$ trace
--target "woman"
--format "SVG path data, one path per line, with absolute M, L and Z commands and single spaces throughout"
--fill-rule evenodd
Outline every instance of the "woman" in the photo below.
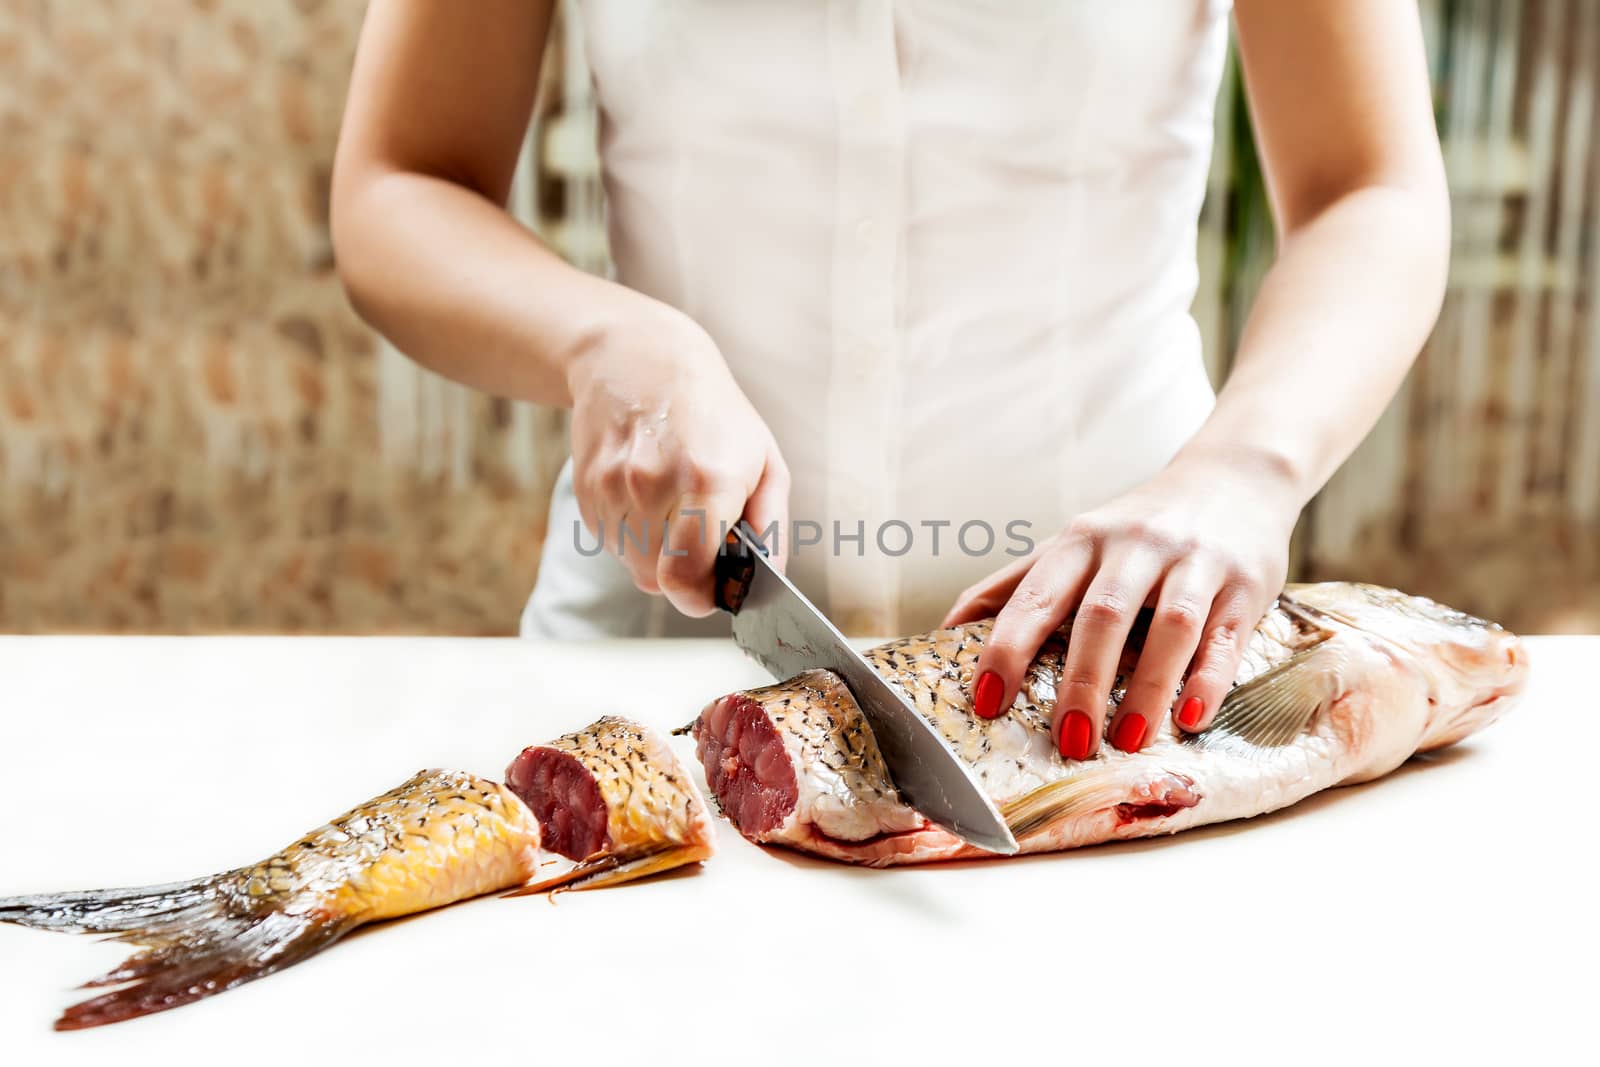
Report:
M 973 689 L 975 710 L 990 717 L 1008 706 L 1042 640 L 1076 611 L 1055 728 L 1063 755 L 1083 759 L 1109 743 L 1135 751 L 1169 710 L 1184 730 L 1204 730 L 1233 677 L 1244 640 L 1284 580 L 1289 537 L 1299 511 L 1374 423 L 1430 329 L 1442 297 L 1448 251 L 1448 207 L 1415 5 L 1388 0 L 1236 0 L 1232 15 L 1280 242 L 1223 390 L 1212 397 L 1189 310 L 1196 282 L 1195 240 L 1230 6 L 1221 0 L 1166 0 L 1165 4 L 853 0 L 717 3 L 701 0 L 585 0 L 581 18 L 603 118 L 602 149 L 616 281 L 570 268 L 502 210 L 531 108 L 553 0 L 372 0 L 359 49 L 334 180 L 334 231 L 341 274 L 359 312 L 421 364 L 489 393 L 572 408 L 572 459 L 554 495 L 548 546 L 524 631 L 558 636 L 687 631 L 665 617 L 662 598 L 686 618 L 710 616 L 715 528 L 740 520 L 781 531 L 775 550 L 800 585 L 847 630 L 885 635 L 998 613 Z M 1139 667 L 1111 724 L 1103 710 L 1136 612 L 1155 609 Z

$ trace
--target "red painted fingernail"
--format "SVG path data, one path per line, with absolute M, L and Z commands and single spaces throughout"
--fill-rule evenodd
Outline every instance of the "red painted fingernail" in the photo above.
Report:
M 1113 742 L 1117 748 L 1127 752 L 1138 752 L 1144 741 L 1147 727 L 1145 718 L 1136 714 L 1127 714 L 1117 723 L 1113 733 Z
M 1071 760 L 1081 760 L 1087 758 L 1091 749 L 1093 726 L 1088 715 L 1080 711 L 1070 711 L 1064 716 L 1060 730 L 1059 747 L 1062 757 Z
M 1197 697 L 1190 697 L 1185 702 L 1177 717 L 1178 723 L 1186 729 L 1193 729 L 1198 725 L 1203 716 L 1204 707 L 1202 701 Z
M 985 670 L 978 678 L 974 689 L 973 706 L 974 713 L 983 719 L 994 719 L 999 713 L 1001 700 L 1004 693 L 1004 684 L 997 672 Z

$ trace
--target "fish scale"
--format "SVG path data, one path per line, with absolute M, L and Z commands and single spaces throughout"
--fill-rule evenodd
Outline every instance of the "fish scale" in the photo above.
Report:
M 0 921 L 49 930 L 104 933 L 144 949 L 87 986 L 118 988 L 66 1009 L 56 1029 L 92 1027 L 178 1007 L 283 969 L 325 948 L 355 927 L 518 886 L 534 892 L 559 885 L 583 888 L 614 884 L 709 857 L 714 833 L 695 786 L 660 737 L 627 720 L 611 716 L 552 744 L 593 774 L 602 810 L 578 813 L 603 817 L 613 830 L 604 848 L 564 876 L 533 883 L 540 864 L 541 818 L 573 817 L 564 797 L 522 796 L 506 785 L 456 771 L 430 770 L 316 828 L 260 863 L 187 882 L 148 887 L 0 898 Z
M 696 859 L 710 855 L 711 827 L 697 788 L 662 741 L 633 722 L 614 716 L 606 716 L 583 730 L 555 740 L 546 747 L 575 756 L 593 774 L 608 812 L 608 833 L 614 850 L 625 853 L 647 852 L 653 855 L 666 850 L 689 848 L 697 852 Z
M 62 931 L 110 933 L 145 950 L 88 985 L 130 984 L 68 1008 L 56 1024 L 59 1030 L 106 1024 L 179 1006 L 283 969 L 326 947 L 359 925 L 436 907 L 527 880 L 536 868 L 540 828 L 524 804 L 499 784 L 457 771 L 422 771 L 398 787 L 324 824 L 257 864 L 169 886 L 0 899 L 0 921 Z
M 1367 585 L 1327 583 L 1290 587 L 1254 629 L 1230 691 L 1208 731 L 1192 737 L 1162 719 L 1141 751 L 1129 754 L 1107 744 L 1089 761 L 1062 760 L 1050 732 L 1071 624 L 1043 645 L 1009 709 L 991 721 L 973 715 L 968 693 L 992 621 L 981 621 L 889 642 L 862 654 L 939 732 L 998 806 L 1025 852 L 1066 848 L 1106 840 L 1169 833 L 1197 825 L 1269 812 L 1333 785 L 1367 780 L 1392 770 L 1413 753 L 1451 743 L 1490 722 L 1515 702 L 1526 680 L 1526 658 L 1515 635 L 1420 597 Z M 724 811 L 747 837 L 851 862 L 885 865 L 984 855 L 903 804 L 876 754 L 872 734 L 840 680 L 825 672 L 810 672 L 792 681 L 715 700 L 693 724 L 698 750 Z M 792 782 L 751 783 L 738 770 L 712 776 L 709 763 L 723 759 L 729 731 L 760 734 L 764 720 L 775 729 L 788 756 Z M 1136 629 L 1120 666 L 1106 721 L 1136 665 L 1143 635 Z M 825 732 L 806 727 L 819 700 L 840 723 Z M 861 737 L 865 751 L 838 742 L 845 734 Z
M 568 869 L 519 889 L 515 895 L 571 887 L 596 888 L 707 859 L 714 852 L 714 829 L 699 790 L 661 737 L 636 723 L 616 716 L 604 717 L 584 729 L 522 752 L 507 769 L 507 781 L 538 813 L 546 800 L 528 791 L 539 779 L 539 766 L 551 771 L 568 760 L 567 771 L 586 775 L 597 791 L 606 815 L 598 851 L 592 855 L 563 854 L 575 862 Z

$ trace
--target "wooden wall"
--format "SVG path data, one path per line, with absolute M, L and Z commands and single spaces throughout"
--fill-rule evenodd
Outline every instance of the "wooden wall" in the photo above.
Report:
M 394 393 L 371 334 L 349 309 L 333 269 L 327 222 L 327 183 L 362 4 L 330 0 L 0 0 L 0 629 L 12 631 L 369 631 L 508 632 L 536 571 L 545 508 L 534 461 L 512 431 L 521 416 L 485 400 L 427 409 L 416 431 L 428 444 L 407 453 L 383 451 L 381 404 Z M 438 427 L 451 426 L 448 449 L 440 446 Z
M 1587 0 L 1425 3 L 1438 115 L 1452 191 L 1454 241 L 1450 288 L 1440 321 L 1404 390 L 1370 439 L 1315 502 L 1304 524 L 1303 569 L 1312 576 L 1358 576 L 1417 589 L 1522 628 L 1600 630 L 1600 262 L 1600 123 L 1596 79 L 1600 69 L 1600 5 Z

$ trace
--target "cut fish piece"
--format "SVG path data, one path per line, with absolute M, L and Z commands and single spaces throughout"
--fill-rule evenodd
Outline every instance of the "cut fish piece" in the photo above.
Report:
M 581 730 L 545 745 L 526 748 L 505 771 L 508 785 L 532 810 L 543 830 L 545 847 L 575 862 L 569 869 L 514 891 L 514 896 L 563 888 L 594 888 L 617 884 L 704 860 L 714 851 L 714 828 L 698 789 L 663 738 L 639 724 L 610 715 Z
M 501 785 L 462 772 L 430 770 L 329 822 L 258 864 L 186 882 L 139 888 L 0 898 L 0 922 L 66 932 L 107 933 L 146 948 L 86 987 L 122 986 L 65 1010 L 54 1028 L 72 1030 L 108 1024 L 178 1007 L 279 971 L 322 950 L 359 925 L 433 908 L 521 883 L 536 871 L 540 828 L 524 804 Z
M 1157 834 L 1274 811 L 1330 786 L 1368 780 L 1391 771 L 1415 752 L 1449 744 L 1490 723 L 1513 703 L 1525 684 L 1527 664 L 1519 639 L 1498 627 L 1421 598 L 1371 586 L 1328 583 L 1290 588 L 1255 630 L 1232 691 L 1209 730 L 1194 738 L 1163 722 L 1140 752 L 1129 754 L 1106 745 L 1091 761 L 1061 760 L 1049 732 L 1057 684 L 1063 667 L 1066 630 L 1043 647 L 1011 708 L 994 721 L 973 716 L 967 694 L 990 623 L 979 622 L 888 643 L 865 653 L 876 669 L 900 687 L 965 761 L 1000 808 L 1026 853 Z M 815 670 L 776 685 L 719 698 L 691 725 L 699 756 L 721 810 L 747 838 L 842 860 L 881 866 L 987 855 L 934 825 L 898 799 L 868 725 L 840 679 Z M 1131 673 L 1137 654 L 1124 656 L 1123 675 Z
M 704 859 L 713 851 L 713 832 L 706 805 L 670 750 L 656 735 L 624 719 L 607 717 L 585 729 L 519 755 L 509 770 L 513 788 L 457 771 L 423 771 L 393 790 L 347 812 L 258 864 L 185 882 L 149 887 L 0 898 L 0 922 L 65 932 L 106 933 L 145 949 L 87 986 L 120 987 L 67 1009 L 55 1025 L 62 1030 L 100 1026 L 182 1006 L 278 971 L 311 956 L 359 926 L 522 885 L 520 893 L 615 884 Z M 541 824 L 548 829 L 550 849 L 579 862 L 555 877 L 540 877 Z

